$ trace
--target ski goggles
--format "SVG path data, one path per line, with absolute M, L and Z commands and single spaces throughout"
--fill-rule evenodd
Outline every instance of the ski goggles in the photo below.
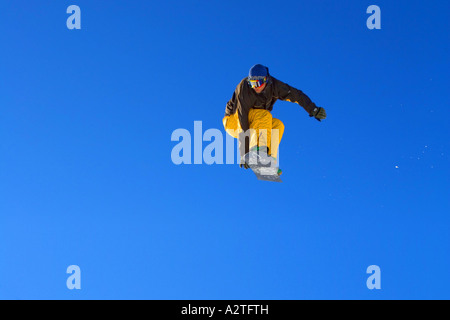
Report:
M 267 83 L 268 79 L 268 77 L 266 76 L 263 77 L 261 76 L 257 77 L 253 77 L 248 79 L 249 83 L 252 88 L 258 88 L 262 86 Z

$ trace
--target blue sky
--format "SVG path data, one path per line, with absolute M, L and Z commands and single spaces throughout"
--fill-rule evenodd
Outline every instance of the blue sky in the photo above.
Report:
M 0 1 L 0 299 L 449 299 L 450 274 L 449 131 L 449 73 L 448 2 L 442 1 L 281 1 L 112 1 Z M 316 104 L 326 109 L 329 117 L 321 123 L 311 119 L 299 105 L 277 101 L 272 114 L 284 122 L 286 129 L 280 149 L 283 184 L 260 182 L 251 173 L 233 165 L 173 165 L 171 133 L 181 127 L 193 132 L 194 121 L 202 121 L 203 129 L 221 129 L 225 105 L 237 85 L 255 63 L 267 64 L 273 76 L 305 92 Z M 81 30 L 66 29 L 66 8 L 73 3 L 81 8 Z M 66 268 L 77 264 L 81 270 L 81 290 L 68 290 Z M 376 264 L 381 270 L 381 290 L 368 290 L 366 268 Z M 368 5 L 381 7 L 381 31 L 366 28 Z

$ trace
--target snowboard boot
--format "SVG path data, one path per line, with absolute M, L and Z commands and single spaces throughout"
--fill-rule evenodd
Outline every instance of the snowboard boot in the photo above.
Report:
M 277 160 L 275 157 L 268 155 L 269 148 L 266 146 L 256 146 L 250 149 L 250 151 L 257 152 L 259 160 L 258 162 L 262 165 L 272 166 L 272 164 L 277 164 Z M 279 167 L 277 173 L 279 177 L 282 173 L 282 171 Z

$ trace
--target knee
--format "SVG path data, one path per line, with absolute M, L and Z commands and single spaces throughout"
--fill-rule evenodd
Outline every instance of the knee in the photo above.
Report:
M 238 137 L 238 132 L 239 134 L 240 127 L 238 123 L 237 117 L 235 115 L 231 115 L 229 116 L 225 116 L 223 119 L 223 125 L 225 129 L 226 132 L 233 137 L 236 138 Z
M 283 122 L 281 120 L 277 119 L 273 119 L 273 127 L 274 129 L 278 129 L 282 132 L 284 132 L 285 127 Z
M 224 128 L 227 129 L 227 124 L 229 116 L 224 116 L 223 121 L 222 120 Z
M 272 119 L 272 115 L 270 112 L 270 111 L 263 109 L 257 109 L 251 108 L 248 115 L 249 121 L 262 121 L 270 119 L 268 118 Z

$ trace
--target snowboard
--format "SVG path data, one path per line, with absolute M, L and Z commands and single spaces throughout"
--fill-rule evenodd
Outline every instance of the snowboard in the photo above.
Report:
M 272 163 L 272 158 L 271 158 L 265 154 L 260 154 L 255 151 L 251 151 L 244 156 L 245 161 L 256 176 L 258 180 L 268 181 L 275 182 L 282 182 L 282 181 L 278 173 L 279 168 Z

